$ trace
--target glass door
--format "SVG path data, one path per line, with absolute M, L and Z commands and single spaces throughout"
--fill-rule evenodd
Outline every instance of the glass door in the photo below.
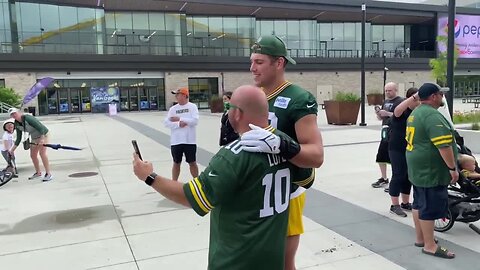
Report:
M 80 90 L 78 89 L 70 89 L 70 96 L 71 112 L 74 113 L 79 113 L 80 111 L 80 106 L 81 102 L 80 95 Z
M 91 104 L 90 93 L 90 89 L 84 88 L 81 91 L 81 112 L 91 112 Z
M 57 114 L 58 112 L 58 94 L 57 89 L 48 89 L 47 92 L 47 98 L 48 110 L 48 114 Z
M 128 89 L 122 88 L 120 90 L 120 110 L 123 111 L 128 111 L 129 109 Z
M 65 89 L 60 89 L 58 90 L 59 102 L 59 113 L 69 113 L 70 109 L 69 110 L 70 105 L 69 107 L 68 89 L 64 88 Z
M 139 109 L 139 102 L 138 89 L 136 88 L 130 88 L 128 92 L 129 94 L 129 99 L 130 111 L 138 111 Z
M 150 86 L 149 91 L 150 109 L 153 110 L 158 110 L 158 104 L 157 89 L 153 87 L 151 87 Z
M 148 110 L 150 109 L 148 95 L 148 89 L 144 87 L 138 89 L 139 95 L 140 106 L 140 110 Z

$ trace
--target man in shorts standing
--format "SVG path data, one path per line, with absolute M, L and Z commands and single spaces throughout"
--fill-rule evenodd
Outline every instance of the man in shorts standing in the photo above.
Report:
M 173 160 L 172 173 L 172 179 L 177 181 L 179 176 L 182 159 L 184 155 L 189 167 L 192 177 L 198 177 L 198 167 L 196 161 L 196 128 L 199 119 L 199 115 L 197 106 L 189 101 L 189 92 L 188 88 L 184 87 L 171 92 L 173 93 L 178 103 L 169 109 L 167 116 L 164 121 L 165 126 L 171 129 L 171 136 L 170 140 L 171 144 L 171 152 Z
M 384 102 L 381 109 L 376 112 L 377 119 L 382 121 L 381 140 L 378 149 L 376 157 L 376 161 L 380 167 L 381 177 L 376 182 L 372 183 L 372 187 L 375 188 L 388 187 L 389 181 L 387 175 L 387 164 L 390 163 L 388 148 L 388 137 L 391 120 L 395 107 L 402 102 L 403 99 L 397 95 L 398 91 L 398 87 L 396 83 L 390 82 L 386 84 L 384 88 L 386 100 Z
M 422 104 L 416 108 L 407 119 L 406 139 L 407 141 L 406 156 L 409 178 L 413 185 L 413 197 L 412 214 L 415 226 L 416 236 L 415 246 L 422 247 L 422 253 L 448 259 L 454 258 L 455 254 L 436 244 L 434 236 L 434 223 L 436 219 L 447 217 L 448 207 L 448 195 L 447 188 L 450 183 L 454 184 L 458 179 L 459 175 L 456 167 L 457 151 L 453 127 L 437 109 L 443 105 L 443 93 L 438 85 L 431 83 L 425 83 L 419 88 L 418 97 Z
M 322 138 L 317 123 L 317 117 L 318 105 L 315 97 L 309 92 L 285 79 L 285 68 L 287 63 L 297 64 L 288 54 L 285 42 L 276 36 L 261 36 L 252 47 L 250 70 L 254 78 L 255 85 L 262 88 L 267 96 L 269 107 L 269 120 L 271 125 L 285 133 L 299 143 L 297 150 L 288 149 L 279 153 L 296 166 L 295 178 L 302 178 L 307 181 L 313 179 L 315 175 L 315 169 L 322 165 L 324 156 Z M 292 192 L 292 198 L 290 202 L 289 221 L 287 236 L 287 242 L 285 258 L 285 270 L 295 270 L 295 254 L 299 245 L 300 236 L 304 231 L 302 218 L 305 199 L 304 188 L 299 188 Z M 247 151 L 269 152 L 269 151 L 261 146 L 255 147 L 257 141 L 262 143 L 262 136 L 251 136 L 243 134 L 241 141 L 245 146 L 254 146 L 243 148 Z M 274 145 L 272 153 L 278 153 L 279 145 Z

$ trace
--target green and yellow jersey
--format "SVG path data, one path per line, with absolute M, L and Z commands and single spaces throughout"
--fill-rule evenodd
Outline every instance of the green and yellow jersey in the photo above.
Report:
M 237 140 L 222 148 L 211 160 L 207 168 L 195 179 L 185 184 L 183 188 L 187 198 L 195 212 L 202 216 L 210 212 L 209 270 L 224 269 L 234 270 L 239 269 L 283 269 L 290 194 L 292 183 L 303 185 L 302 181 L 297 182 L 292 173 L 292 165 L 279 155 L 242 151 L 242 147 Z
M 283 132 L 298 142 L 295 129 L 295 123 L 303 117 L 310 114 L 318 115 L 318 105 L 315 97 L 309 92 L 302 88 L 287 81 L 285 81 L 271 93 L 267 97 L 269 105 L 269 121 L 272 126 Z M 300 179 L 302 178 L 308 181 L 313 180 L 315 176 L 315 170 L 311 168 L 307 168 L 309 169 L 294 167 L 296 178 Z M 305 191 L 305 189 L 295 187 L 292 191 L 292 198 L 296 197 Z
M 448 168 L 440 154 L 438 148 L 451 146 L 454 152 L 455 161 L 457 158 L 457 149 L 454 135 L 454 129 L 439 111 L 428 105 L 422 104 L 413 111 L 407 120 L 406 137 L 407 143 L 406 152 L 406 156 L 408 167 L 408 172 L 409 178 L 413 185 L 420 187 L 431 187 L 450 184 L 451 176 Z

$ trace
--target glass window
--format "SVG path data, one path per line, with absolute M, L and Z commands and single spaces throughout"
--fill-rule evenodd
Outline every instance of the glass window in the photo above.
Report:
M 382 40 L 383 38 L 383 26 L 381 25 L 372 25 L 372 42 L 378 42 Z
M 60 28 L 74 27 L 77 23 L 78 25 L 77 12 L 77 8 L 73 7 L 61 6 L 59 6 L 59 12 Z
M 0 3 L 0 31 L 1 29 L 5 29 L 9 30 L 10 28 L 9 9 L 8 3 Z
M 82 32 L 96 32 L 96 14 L 95 9 L 87 8 L 78 8 L 78 13 L 79 31 Z
M 194 17 L 193 20 L 193 24 L 194 36 L 197 37 L 207 37 L 208 35 L 208 18 L 206 17 Z
M 151 12 L 148 14 L 149 18 L 149 28 L 153 33 L 153 31 L 157 31 L 156 35 L 165 35 L 165 18 L 163 13 L 153 13 Z
M 27 36 L 31 36 L 40 32 L 40 5 L 33 3 L 18 3 L 15 5 L 20 9 L 20 13 L 17 19 L 19 18 L 21 23 L 21 31 L 25 33 L 26 32 L 31 33 Z
M 287 37 L 285 38 L 284 39 L 287 44 L 288 49 L 299 49 L 300 47 L 300 22 L 295 20 L 290 20 L 292 21 L 287 21 Z
M 266 35 L 270 35 L 275 34 L 274 27 L 274 23 L 275 22 L 266 20 L 264 21 L 260 21 L 260 31 L 257 35 L 257 37 Z
M 149 21 L 148 14 L 146 13 L 140 13 L 134 12 L 133 15 L 133 28 L 136 34 L 143 35 L 149 35 L 150 34 L 149 27 Z
M 133 27 L 132 22 L 132 14 L 128 12 L 115 12 L 115 23 L 117 31 L 117 35 L 120 34 L 127 35 L 131 35 Z
M 219 48 L 223 47 L 224 36 L 225 36 L 223 32 L 223 21 L 221 17 L 210 17 L 208 22 L 209 34 L 209 38 L 210 38 L 209 42 L 211 47 L 219 47 Z
M 255 28 L 254 30 L 255 25 L 255 23 L 254 25 L 255 20 L 254 18 L 244 17 L 239 17 L 238 20 L 238 37 L 241 38 L 248 38 L 250 39 L 254 37 L 254 36 Z
M 115 14 L 113 13 L 107 13 L 106 12 L 105 17 L 106 35 L 111 35 L 115 32 L 116 28 L 115 21 Z
M 332 24 L 330 23 L 320 23 L 319 26 L 319 37 L 321 41 L 331 41 L 332 37 Z
M 168 32 L 175 35 L 179 35 L 181 34 L 180 23 L 181 18 L 180 14 L 167 14 L 169 13 L 165 14 L 165 25 Z M 179 46 L 182 44 L 178 44 Z
M 274 34 L 283 39 L 285 39 L 287 35 L 287 21 L 274 21 Z
M 402 25 L 396 25 L 395 28 L 395 35 L 394 40 L 395 42 L 399 42 L 403 43 L 404 41 L 404 26 Z
M 5 87 L 5 80 L 4 79 L 0 79 L 0 87 Z
M 60 27 L 59 24 L 59 13 L 58 6 L 41 4 L 43 5 L 40 5 L 40 15 L 41 25 L 42 31 L 47 32 L 49 32 L 58 31 Z

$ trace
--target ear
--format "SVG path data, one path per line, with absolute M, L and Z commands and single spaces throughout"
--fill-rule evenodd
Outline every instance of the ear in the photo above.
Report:
M 286 59 L 284 57 L 280 57 L 279 59 L 278 57 L 277 65 L 277 69 L 281 69 L 283 70 L 286 65 Z

